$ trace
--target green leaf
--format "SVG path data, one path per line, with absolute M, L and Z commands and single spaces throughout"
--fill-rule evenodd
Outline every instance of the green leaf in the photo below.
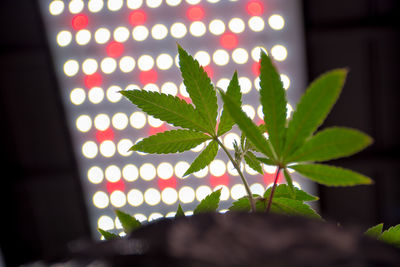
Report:
M 210 139 L 211 137 L 202 133 L 190 130 L 182 130 L 174 130 L 162 132 L 151 136 L 144 139 L 139 142 L 132 147 L 131 150 L 144 152 L 148 153 L 165 154 L 170 153 L 183 152 L 195 147 L 205 141 Z
M 198 171 L 209 165 L 215 158 L 217 154 L 218 150 L 218 143 L 214 140 L 212 140 L 208 145 L 199 155 L 192 163 L 188 169 L 184 174 L 183 176 L 185 176 Z
M 251 151 L 247 151 L 245 155 L 244 156 L 245 162 L 254 170 L 261 174 L 263 174 L 262 166 L 261 165 L 260 161 L 258 161 L 256 157 Z
M 261 157 L 256 157 L 257 159 L 258 160 L 265 164 L 273 166 L 275 165 L 275 162 L 270 159 Z
M 243 197 L 233 202 L 231 207 L 229 207 L 229 211 L 236 211 L 249 212 L 251 209 L 249 198 L 246 196 Z M 260 211 L 261 212 L 265 211 L 265 202 L 259 195 L 255 194 L 253 194 L 253 197 L 256 202 L 256 211 Z
M 295 187 L 294 188 L 294 194 L 292 194 L 288 185 L 284 184 L 279 184 L 275 189 L 273 202 L 275 198 L 286 198 L 301 201 L 315 201 L 319 199 L 318 197 L 314 196 L 313 196 L 302 190 Z M 269 198 L 271 191 L 271 186 L 264 194 L 264 198 Z
M 306 177 L 318 183 L 323 184 L 329 186 L 351 186 L 365 184 L 371 184 L 372 180 L 364 175 L 354 172 L 350 170 L 338 167 L 320 164 L 300 164 L 296 165 L 290 166 L 290 168 L 295 170 Z
M 181 217 L 185 217 L 185 215 L 182 208 L 180 204 L 178 204 L 178 208 L 176 214 L 175 213 L 175 218 Z
M 323 122 L 335 103 L 341 91 L 348 71 L 344 69 L 338 69 L 329 72 L 321 76 L 313 82 L 302 97 L 293 114 L 293 118 L 289 123 L 287 131 L 285 147 L 283 155 L 285 159 L 287 155 L 291 155 L 297 149 L 302 146 L 306 139 L 310 137 Z
M 320 215 L 319 215 L 308 205 L 302 202 L 302 201 L 285 198 L 282 198 L 274 197 L 272 203 L 271 207 L 271 211 L 277 213 L 289 215 L 299 216 L 303 216 L 311 218 L 321 219 Z
M 216 91 L 215 91 L 210 79 L 207 74 L 204 70 L 194 58 L 186 52 L 183 48 L 178 45 L 179 61 L 180 69 L 182 74 L 183 82 L 190 97 L 192 101 L 200 115 L 204 120 L 207 124 L 209 131 L 210 134 L 215 133 L 216 121 L 218 109 Z
M 369 236 L 373 238 L 377 238 L 381 235 L 383 228 L 383 223 L 382 223 L 380 224 L 379 224 L 368 229 L 365 233 L 365 235 Z
M 283 169 L 283 170 L 285 178 L 286 181 L 289 188 L 290 193 L 291 197 L 291 198 L 295 198 L 295 187 L 294 187 L 292 179 L 289 172 L 288 172 L 286 168 Z
M 240 106 L 242 105 L 242 104 L 241 100 L 242 96 L 237 75 L 237 74 L 236 70 L 228 86 L 226 93 L 228 95 Z M 233 119 L 230 117 L 229 113 L 224 111 L 225 107 L 224 106 L 224 110 L 222 112 L 221 118 L 219 123 L 217 136 L 220 136 L 229 131 L 230 131 L 235 123 Z
M 270 140 L 279 158 L 284 145 L 284 143 L 286 118 L 287 110 L 287 104 L 285 92 L 280 76 L 271 60 L 264 51 L 261 51 L 260 74 L 260 99 L 264 116 L 264 120 L 266 125 Z
M 195 209 L 193 213 L 194 214 L 196 214 L 208 212 L 215 212 L 217 209 L 219 205 L 221 193 L 221 189 L 220 189 L 213 192 L 204 198 Z
M 193 106 L 185 101 L 175 96 L 154 92 L 150 92 L 142 90 L 128 90 L 119 92 L 142 110 L 148 114 L 154 117 L 178 127 L 207 132 L 207 125 L 199 114 L 195 110 Z
M 241 108 L 240 106 L 236 104 L 234 100 L 229 96 L 221 92 L 221 95 L 224 102 L 224 106 L 239 127 L 246 136 L 252 143 L 256 147 L 264 154 L 270 158 L 277 159 L 273 155 L 270 145 L 258 128 L 246 114 Z
M 384 231 L 378 239 L 385 242 L 398 247 L 399 249 L 400 247 L 400 224 L 397 225 L 392 227 L 391 226 L 388 230 Z
M 134 217 L 130 215 L 119 210 L 115 210 L 116 215 L 118 218 L 124 230 L 127 234 L 140 227 L 141 225 L 141 223 Z
M 295 153 L 288 157 L 287 162 L 321 161 L 325 161 L 352 155 L 362 150 L 372 143 L 372 138 L 362 132 L 352 129 L 340 127 L 333 127 L 321 131 L 311 138 L 299 149 Z
M 119 236 L 110 232 L 104 230 L 100 228 L 97 229 L 100 234 L 106 239 L 104 240 L 110 240 L 119 238 Z

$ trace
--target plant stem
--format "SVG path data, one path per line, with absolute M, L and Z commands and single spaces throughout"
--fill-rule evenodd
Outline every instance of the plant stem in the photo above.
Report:
M 249 186 L 247 182 L 247 181 L 243 175 L 243 174 L 240 169 L 240 167 L 237 163 L 232 157 L 227 149 L 220 140 L 216 137 L 214 138 L 223 149 L 232 163 L 235 168 L 239 174 L 240 177 L 248 195 L 248 196 L 250 203 L 252 212 L 256 212 L 256 209 L 253 197 Z
M 273 186 L 271 190 L 270 197 L 269 195 L 268 203 L 266 211 L 267 214 L 270 210 L 271 206 L 274 193 L 275 190 L 277 185 L 279 174 L 281 170 L 281 167 L 278 167 L 276 173 Z

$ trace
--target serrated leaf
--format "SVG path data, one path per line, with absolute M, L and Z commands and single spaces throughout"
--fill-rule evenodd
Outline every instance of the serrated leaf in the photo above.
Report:
M 344 69 L 337 69 L 322 75 L 311 84 L 299 102 L 293 114 L 292 120 L 289 123 L 287 131 L 285 147 L 283 155 L 285 160 L 287 155 L 291 155 L 295 151 L 304 144 L 305 140 L 310 137 L 323 122 L 337 100 L 341 91 L 348 71 Z
M 351 186 L 365 184 L 371 184 L 373 180 L 363 175 L 350 170 L 338 167 L 321 164 L 300 164 L 298 165 L 294 165 L 290 167 L 304 176 L 318 183 L 323 184 L 329 186 Z
M 400 224 L 397 225 L 392 227 L 391 227 L 387 230 L 384 231 L 378 239 L 385 242 L 398 247 L 399 249 L 400 247 Z
M 249 199 L 247 196 L 243 196 L 245 197 L 240 198 L 233 202 L 231 207 L 229 207 L 229 211 L 236 211 L 249 212 L 251 209 L 251 207 Z M 261 211 L 259 212 L 265 211 L 265 203 L 263 206 L 262 200 L 259 195 L 255 194 L 253 194 L 253 199 L 255 199 L 256 203 L 256 211 Z
M 247 151 L 245 155 L 244 156 L 245 162 L 254 170 L 261 174 L 263 174 L 262 166 L 261 165 L 260 161 L 258 161 L 256 157 L 251 151 Z
M 236 70 L 228 86 L 226 93 L 228 95 L 240 106 L 242 105 L 242 104 L 241 100 L 242 96 L 237 75 L 237 74 Z M 217 136 L 220 136 L 229 131 L 230 131 L 235 123 L 233 119 L 230 117 L 229 113 L 223 110 L 222 113 L 221 118 L 219 123 Z
M 382 223 L 380 224 L 379 224 L 368 229 L 365 233 L 365 235 L 369 236 L 373 238 L 377 238 L 381 235 L 383 228 L 383 223 Z
M 285 178 L 286 181 L 289 188 L 290 194 L 292 196 L 290 197 L 295 199 L 296 194 L 295 191 L 295 187 L 294 187 L 292 179 L 289 172 L 288 172 L 286 168 L 283 169 L 283 170 Z
M 308 205 L 302 202 L 302 201 L 285 198 L 282 198 L 274 197 L 272 203 L 271 207 L 271 211 L 277 213 L 289 215 L 300 216 L 304 216 L 310 218 L 312 218 L 321 219 L 320 215 L 319 215 Z
M 127 234 L 140 227 L 141 225 L 141 223 L 134 217 L 130 215 L 119 210 L 115 210 L 116 215 L 118 218 L 124 230 Z
M 241 108 L 240 106 L 236 104 L 234 100 L 231 99 L 231 97 L 221 92 L 221 95 L 225 105 L 226 109 L 239 127 L 246 136 L 252 143 L 256 147 L 264 154 L 270 158 L 277 159 L 273 155 L 270 145 L 258 128 L 246 114 Z
M 185 101 L 175 96 L 154 92 L 150 92 L 142 90 L 127 90 L 119 92 L 123 95 L 143 111 L 152 116 L 175 126 L 205 132 L 207 132 L 207 125 L 199 114 L 195 110 L 193 106 Z
M 265 164 L 273 166 L 275 165 L 275 162 L 270 159 L 261 157 L 256 157 L 257 159 L 258 160 Z
M 183 48 L 178 45 L 179 61 L 180 69 L 182 74 L 183 82 L 190 97 L 192 101 L 200 115 L 204 120 L 207 124 L 210 134 L 215 132 L 217 114 L 218 110 L 216 91 L 215 91 L 210 79 L 207 74 L 204 70 L 194 58 L 186 52 Z
M 362 150 L 372 143 L 372 138 L 362 132 L 352 129 L 341 127 L 333 127 L 321 131 L 311 138 L 300 148 L 293 154 L 288 157 L 287 162 L 294 162 L 315 161 L 313 162 L 325 161 L 343 157 L 352 155 Z
M 192 163 L 188 169 L 184 174 L 183 176 L 185 176 L 198 171 L 209 165 L 215 158 L 217 154 L 218 150 L 218 143 L 214 140 L 212 140 L 208 145 L 199 155 Z
M 276 198 L 285 198 L 292 199 L 300 201 L 315 201 L 319 199 L 318 197 L 314 196 L 313 196 L 302 190 L 295 187 L 294 188 L 294 194 L 291 194 L 291 192 L 289 186 L 285 184 L 279 184 L 275 189 L 273 201 Z M 269 198 L 271 192 L 271 188 L 268 188 L 264 194 L 264 198 Z
M 132 147 L 131 150 L 138 151 L 146 152 L 147 153 L 166 154 L 170 153 L 183 152 L 191 149 L 211 138 L 211 137 L 202 133 L 196 131 L 190 130 L 182 130 L 174 130 L 162 132 L 143 139 Z
M 286 118 L 287 110 L 287 103 L 285 91 L 280 76 L 271 60 L 264 51 L 261 51 L 260 72 L 260 99 L 264 116 L 264 120 L 266 125 L 270 140 L 279 158 L 284 145 L 284 143 Z
M 208 212 L 215 212 L 217 209 L 219 205 L 221 193 L 221 189 L 220 189 L 213 192 L 204 198 L 195 209 L 192 214 L 196 214 Z
M 178 204 L 178 208 L 176 214 L 175 213 L 175 218 L 181 217 L 185 217 L 184 211 L 183 210 L 180 204 Z
M 100 228 L 97 229 L 100 234 L 105 238 L 106 241 L 111 240 L 119 238 L 119 236 L 110 232 L 107 231 Z

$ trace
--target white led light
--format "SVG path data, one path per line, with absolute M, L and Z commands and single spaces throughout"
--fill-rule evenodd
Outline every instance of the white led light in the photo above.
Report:
M 114 31 L 113 36 L 116 41 L 122 43 L 128 40 L 130 34 L 129 30 L 125 27 L 117 27 Z
M 228 26 L 231 31 L 235 33 L 242 33 L 245 29 L 245 24 L 243 20 L 239 18 L 234 18 L 229 21 Z
M 131 9 L 137 9 L 141 7 L 143 3 L 143 0 L 127 0 L 127 7 Z
M 221 160 L 217 159 L 213 161 L 212 161 L 209 167 L 210 169 L 210 173 L 214 176 L 218 177 L 223 175 L 226 171 L 226 163 Z
M 95 41 L 100 44 L 103 44 L 109 41 L 111 35 L 109 30 L 105 28 L 99 28 L 95 33 Z
M 166 70 L 172 67 L 173 63 L 173 58 L 168 54 L 163 53 L 158 56 L 156 60 L 157 67 L 162 70 Z
M 190 165 L 187 162 L 183 161 L 179 161 L 175 166 L 174 168 L 176 177 L 184 179 L 188 176 L 183 177 L 183 174 L 186 172 Z
M 82 70 L 86 75 L 90 75 L 96 72 L 98 67 L 97 61 L 95 59 L 91 58 L 87 59 L 82 63 Z
M 122 170 L 122 174 L 125 180 L 129 182 L 132 182 L 137 180 L 139 175 L 139 172 L 136 166 L 132 164 L 126 164 Z
M 135 207 L 139 206 L 143 203 L 144 199 L 142 192 L 136 189 L 133 189 L 129 191 L 127 195 L 127 199 L 129 204 Z
M 105 157 L 110 157 L 114 156 L 114 155 L 116 151 L 116 147 L 113 141 L 109 140 L 105 140 L 107 141 L 103 141 L 100 145 L 100 149 L 99 149 L 101 154 Z
M 246 172 L 250 175 L 256 175 L 259 173 L 253 169 L 248 165 L 246 163 L 245 168 Z
M 156 175 L 156 170 L 153 164 L 149 163 L 146 163 L 141 166 L 139 171 L 140 173 L 141 178 L 146 181 L 149 181 L 154 179 Z
M 134 217 L 141 222 L 145 222 L 147 221 L 147 217 L 144 215 L 140 213 L 136 213 L 135 215 L 134 213 Z
M 95 142 L 91 141 L 88 141 L 84 143 L 82 147 L 82 154 L 87 158 L 94 158 L 96 157 L 98 152 L 98 148 Z
M 149 222 L 154 221 L 160 219 L 164 217 L 161 213 L 156 212 L 154 213 L 153 213 L 149 215 L 148 220 Z
M 156 40 L 161 40 L 165 38 L 168 34 L 168 30 L 165 25 L 161 24 L 157 24 L 153 26 L 151 31 L 152 37 Z
M 162 179 L 168 179 L 172 177 L 174 172 L 173 166 L 170 163 L 166 162 L 162 162 L 162 163 L 158 165 L 157 170 L 158 177 L 160 177 Z
M 265 48 L 266 47 L 259 46 L 257 46 L 253 48 L 251 52 L 251 56 L 253 60 L 258 62 L 260 59 L 261 48 L 268 56 L 268 54 Z
M 72 35 L 69 31 L 65 31 L 65 30 L 58 33 L 56 39 L 59 46 L 64 47 L 70 44 L 72 40 Z
M 187 3 L 191 5 L 195 5 L 201 2 L 201 0 L 186 0 Z
M 285 21 L 282 16 L 281 16 L 277 14 L 273 14 L 275 15 L 270 16 L 268 20 L 268 22 L 271 28 L 275 30 L 279 30 L 283 29 L 284 25 L 285 25 Z
M 88 8 L 90 12 L 95 13 L 99 12 L 102 8 L 103 8 L 104 4 L 103 0 L 89 0 L 88 4 Z
M 288 76 L 284 74 L 281 74 L 280 77 L 283 84 L 284 89 L 287 90 L 290 86 L 290 80 Z
M 93 103 L 93 104 L 97 104 L 101 103 L 104 98 L 104 92 L 102 88 L 98 87 L 93 87 L 88 93 L 88 97 L 89 101 Z
M 89 30 L 83 29 L 84 30 L 80 30 L 77 32 L 75 37 L 77 44 L 81 45 L 85 45 L 88 44 L 91 38 L 91 34 Z
M 123 1 L 121 0 L 108 0 L 107 5 L 107 6 L 110 11 L 117 11 L 121 9 L 123 5 Z
M 98 228 L 102 229 L 103 230 L 108 231 L 114 229 L 114 223 L 113 219 L 108 216 L 102 215 L 98 220 Z
M 193 211 L 188 211 L 184 212 L 185 216 L 192 216 L 193 215 Z
M 229 60 L 229 55 L 227 51 L 220 49 L 219 49 L 215 51 L 213 55 L 213 60 L 216 65 L 222 66 L 228 64 Z
M 203 151 L 204 145 L 205 147 L 204 143 L 202 143 L 200 144 L 195 147 L 191 149 L 191 151 L 196 152 L 200 152 L 202 149 Z
M 242 94 L 246 94 L 250 92 L 252 87 L 252 83 L 249 78 L 245 77 L 240 77 L 239 80 L 240 89 L 242 93 Z
M 236 169 L 230 161 L 228 161 L 227 166 L 227 170 L 229 174 L 233 176 L 237 176 L 239 175 Z M 242 162 L 240 166 L 241 171 L 245 170 L 244 169 L 244 165 Z
M 179 198 L 182 203 L 190 203 L 194 201 L 195 197 L 195 190 L 194 192 L 193 188 L 187 186 L 183 186 L 179 191 Z
M 166 0 L 167 5 L 172 6 L 176 6 L 180 4 L 182 0 Z
M 280 45 L 276 45 L 271 48 L 271 53 L 275 60 L 280 61 L 284 61 L 287 57 L 287 50 L 284 46 Z
M 199 51 L 195 54 L 194 58 L 198 61 L 200 65 L 204 66 L 208 66 L 206 65 L 210 64 L 210 60 L 211 62 L 210 56 L 207 52 L 203 51 Z
M 101 191 L 97 191 L 93 196 L 93 203 L 97 208 L 102 209 L 106 208 L 109 204 L 109 199 L 106 193 L 105 193 Z
M 146 115 L 142 112 L 141 112 L 137 111 L 139 112 L 134 112 L 130 117 L 130 123 L 132 127 L 137 129 L 141 129 L 145 126 L 146 122 Z
M 76 75 L 78 73 L 79 69 L 79 63 L 75 60 L 69 60 L 67 61 L 66 61 L 63 67 L 64 73 L 68 76 L 70 77 Z
M 265 187 L 259 183 L 255 183 L 250 186 L 250 189 L 253 194 L 257 194 L 258 195 L 263 196 L 265 189 Z
M 151 56 L 147 55 L 143 55 L 139 57 L 138 61 L 138 65 L 139 69 L 143 71 L 147 71 L 153 68 L 154 64 L 154 60 Z
M 71 91 L 70 96 L 71 103 L 73 103 L 75 105 L 80 105 L 84 102 L 86 97 L 85 90 L 84 90 L 81 88 L 76 88 Z
M 206 0 L 211 3 L 216 3 L 220 1 L 221 0 Z
M 51 15 L 58 15 L 62 13 L 64 9 L 64 2 L 56 0 L 57 1 L 52 1 L 49 6 L 49 11 Z
M 113 85 L 109 87 L 107 91 L 107 98 L 110 102 L 115 103 L 119 101 L 122 97 L 122 95 L 118 92 L 122 90 L 119 86 Z
M 176 54 L 175 59 L 175 65 L 179 68 L 180 67 L 179 62 L 179 56 L 180 55 Z
M 223 21 L 218 19 L 214 19 L 216 20 L 212 20 L 209 25 L 209 30 L 212 34 L 216 35 L 220 35 L 225 32 L 225 25 Z
M 133 70 L 135 67 L 136 62 L 135 61 L 132 57 L 128 56 L 125 56 L 121 58 L 119 62 L 119 67 L 122 72 L 127 73 L 133 71 Z
M 268 165 L 266 164 L 262 164 L 264 165 L 263 168 L 264 166 L 264 171 L 270 174 L 275 174 L 276 172 L 277 167 L 275 166 Z
M 96 184 L 98 184 L 102 182 L 104 178 L 104 174 L 101 168 L 97 166 L 94 166 L 90 168 L 87 173 L 88 179 L 91 183 Z
M 233 186 L 232 185 L 231 191 L 231 195 L 232 199 L 236 200 L 245 196 L 246 195 L 246 191 L 243 185 L 241 184 L 237 184 Z
M 244 105 L 243 104 L 242 109 L 246 114 L 249 118 L 253 120 L 255 116 L 255 112 L 256 113 L 253 107 L 254 106 L 248 105 Z
M 259 32 L 263 30 L 265 26 L 265 22 L 264 21 L 261 17 L 255 16 L 254 16 L 249 19 L 248 24 L 251 30 L 257 32 Z
M 178 88 L 175 83 L 171 82 L 167 82 L 163 84 L 161 88 L 161 92 L 165 94 L 169 94 L 175 96 L 176 96 L 178 92 Z
M 150 126 L 156 128 L 160 127 L 163 123 L 164 122 L 160 120 L 149 115 L 148 118 L 148 122 Z
M 189 30 L 192 35 L 196 37 L 200 37 L 204 35 L 206 31 L 206 27 L 203 22 L 199 21 L 194 21 L 190 26 Z
M 189 95 L 186 89 L 186 86 L 182 83 L 181 83 L 179 88 L 180 94 L 184 97 L 189 97 Z
M 95 128 L 101 131 L 103 131 L 110 127 L 110 120 L 108 115 L 104 114 L 99 114 L 95 117 L 94 122 Z
M 227 186 L 223 185 L 218 185 L 220 186 L 216 186 L 213 191 L 215 191 L 221 189 L 221 194 L 220 199 L 221 201 L 225 201 L 229 199 L 230 195 L 230 192 Z
M 156 189 L 152 188 L 150 188 L 145 191 L 144 196 L 145 202 L 149 205 L 153 206 L 158 204 L 160 202 L 161 198 L 160 192 Z
M 72 0 L 69 4 L 69 9 L 72 14 L 76 14 L 82 11 L 84 7 L 84 5 L 83 1 L 79 0 Z
M 132 34 L 133 39 L 137 41 L 143 41 L 148 38 L 149 33 L 148 29 L 144 26 L 140 25 L 141 26 L 137 26 L 133 29 Z
M 187 30 L 186 26 L 183 23 L 177 22 L 173 24 L 172 25 L 170 31 L 171 31 L 171 35 L 175 38 L 179 38 L 178 39 L 182 38 L 186 35 L 187 31 Z
M 125 113 L 119 112 L 120 113 L 116 113 L 112 118 L 112 123 L 113 127 L 119 130 L 122 130 L 126 128 L 129 122 L 127 115 Z
M 100 64 L 100 67 L 103 73 L 108 74 L 113 73 L 115 71 L 117 64 L 115 59 L 108 57 L 102 60 Z
M 178 199 L 178 194 L 176 190 L 172 188 L 168 187 L 169 188 L 166 188 L 162 191 L 161 196 L 162 200 L 165 204 L 170 205 L 175 204 Z
M 87 132 L 91 129 L 92 123 L 92 122 L 91 118 L 87 115 L 81 115 L 77 118 L 76 122 L 76 126 L 79 131 L 83 132 Z
M 157 85 L 152 83 L 150 83 L 146 84 L 143 88 L 143 90 L 150 92 L 158 92 L 160 91 L 158 86 Z M 162 125 L 163 124 L 158 121 L 154 123 L 158 125 L 159 126 L 155 126 L 153 127 L 158 127 Z M 149 120 L 149 124 L 151 124 L 150 122 Z
M 229 133 L 225 135 L 223 141 L 224 139 L 224 144 L 228 150 L 234 150 L 233 144 L 235 140 L 238 143 L 236 144 L 240 144 L 240 137 L 235 133 Z
M 260 89 L 260 79 L 258 76 L 254 81 L 254 85 L 256 90 L 259 91 Z
M 257 109 L 257 113 L 258 117 L 262 120 L 264 120 L 264 117 L 262 109 L 263 108 L 260 104 Z
M 109 165 L 105 170 L 105 176 L 108 181 L 113 183 L 119 181 L 121 178 L 121 170 L 115 165 Z
M 288 103 L 286 107 L 287 107 L 287 114 L 286 118 L 290 118 L 291 115 L 293 111 L 293 107 Z
M 129 139 L 121 139 L 118 143 L 117 147 L 118 151 L 119 154 L 125 157 L 129 156 L 134 152 L 129 150 L 133 145 L 132 141 Z
M 165 217 L 166 218 L 171 218 L 175 217 L 176 213 L 177 212 L 170 212 L 166 214 Z
M 156 8 L 160 6 L 162 4 L 162 0 L 146 0 L 146 3 L 148 7 L 152 8 Z
M 230 80 L 226 78 L 222 78 L 217 82 L 217 86 L 220 90 L 221 89 L 225 92 L 226 92 L 230 82 Z
M 199 201 L 203 200 L 206 196 L 212 193 L 212 191 L 210 187 L 205 185 L 201 185 L 203 186 L 199 186 L 196 190 L 196 199 Z
M 208 173 L 208 166 L 206 166 L 206 167 L 192 174 L 196 177 L 199 178 L 204 178 Z
M 248 60 L 248 54 L 246 50 L 242 48 L 238 48 L 233 51 L 232 56 L 233 61 L 238 64 L 243 64 L 247 62 Z
M 113 206 L 117 208 L 120 208 L 126 205 L 126 196 L 122 191 L 116 190 L 115 191 L 111 193 L 110 197 L 110 201 Z

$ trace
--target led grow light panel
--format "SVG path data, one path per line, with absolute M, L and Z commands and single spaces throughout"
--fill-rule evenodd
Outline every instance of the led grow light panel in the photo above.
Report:
M 164 216 L 173 216 L 179 202 L 189 215 L 199 200 L 217 188 L 222 188 L 221 210 L 226 209 L 232 201 L 245 195 L 245 190 L 236 172 L 221 151 L 210 166 L 187 177 L 181 177 L 203 146 L 199 146 L 187 152 L 173 155 L 147 155 L 130 151 L 130 147 L 143 137 L 171 129 L 170 125 L 145 114 L 120 96 L 118 91 L 128 89 L 139 89 L 167 93 L 189 101 L 179 70 L 176 43 L 180 44 L 200 62 L 216 86 L 225 90 L 234 71 L 238 71 L 243 96 L 244 110 L 256 123 L 262 122 L 262 111 L 259 104 L 258 83 L 260 49 L 267 49 L 275 60 L 291 103 L 296 102 L 304 87 L 304 60 L 301 12 L 298 1 L 284 0 L 271 0 L 267 1 L 251 0 L 232 1 L 226 0 L 129 0 L 51 1 L 40 1 L 72 135 L 91 218 L 93 232 L 98 236 L 97 227 L 119 233 L 121 228 L 112 210 L 118 208 L 135 215 L 141 221 L 151 220 Z M 244 169 L 253 193 L 260 194 L 273 182 L 275 167 L 264 166 L 265 174 L 260 175 L 246 165 Z M 232 142 L 240 138 L 236 131 L 221 137 L 225 145 L 233 152 Z M 313 191 L 311 185 L 295 177 L 295 181 L 308 191 Z

